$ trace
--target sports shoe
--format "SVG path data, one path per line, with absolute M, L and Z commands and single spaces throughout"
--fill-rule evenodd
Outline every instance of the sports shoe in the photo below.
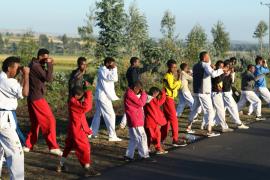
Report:
M 129 162 L 135 161 L 134 160 L 134 159 L 127 156 L 124 156 L 124 161 Z
M 108 142 L 109 141 L 112 142 L 119 142 L 123 140 L 117 137 L 112 137 L 114 138 L 109 138 Z
M 101 173 L 97 171 L 92 167 L 90 166 L 91 167 L 84 168 L 85 172 L 84 176 L 87 177 L 100 176 L 101 174 Z
M 187 128 L 186 131 L 187 133 L 191 134 L 195 133 L 195 131 L 191 129 Z
M 62 156 L 63 152 L 59 149 L 51 149 L 50 152 L 51 154 L 59 156 Z
M 224 128 L 226 129 L 222 129 L 222 133 L 233 132 L 234 130 L 230 128 Z
M 25 146 L 23 147 L 23 151 L 27 153 L 28 152 L 30 152 L 30 148 L 29 148 Z
M 215 133 L 213 132 L 209 133 L 208 131 L 207 135 L 209 138 L 212 137 L 220 136 L 220 133 Z
M 256 121 L 263 121 L 267 119 L 261 116 L 256 116 Z
M 60 163 L 57 167 L 56 172 L 60 173 L 63 172 L 68 172 L 68 169 L 66 165 L 62 165 L 61 167 Z
M 159 155 L 163 155 L 168 153 L 168 151 L 161 149 L 163 150 L 156 151 L 156 154 Z
M 153 163 L 158 162 L 156 160 L 150 157 L 146 157 L 148 158 L 141 158 L 139 159 L 146 162 L 150 162 Z
M 242 124 L 238 126 L 238 129 L 249 129 L 249 126 L 247 126 L 242 123 Z
M 187 143 L 182 141 L 183 142 L 173 142 L 172 146 L 175 147 L 183 147 L 187 146 Z
M 90 139 L 95 139 L 99 137 L 96 135 L 90 134 L 92 135 L 88 135 L 89 140 Z

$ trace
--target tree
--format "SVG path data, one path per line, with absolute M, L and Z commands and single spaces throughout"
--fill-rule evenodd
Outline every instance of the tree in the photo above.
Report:
M 135 3 L 132 3 L 129 8 L 129 12 L 128 17 L 126 30 L 127 38 L 128 49 L 131 54 L 131 56 L 136 56 L 140 55 L 140 48 L 143 43 L 148 39 L 148 28 L 147 21 L 145 15 L 141 14 Z
M 267 33 L 268 27 L 266 23 L 264 21 L 260 21 L 255 30 L 253 37 L 258 39 L 260 48 L 260 52 L 262 55 L 263 51 L 263 39 L 265 35 L 266 37 Z
M 100 29 L 97 43 L 98 44 L 97 49 L 96 55 L 99 57 L 110 56 L 117 57 L 121 54 L 120 51 L 122 50 L 124 42 L 124 32 L 126 24 L 126 19 L 127 17 L 124 10 L 124 4 L 123 0 L 103 0 L 96 2 L 96 4 L 97 9 L 95 15 L 96 13 L 96 24 L 99 28 Z
M 203 50 L 206 46 L 207 42 L 207 36 L 205 33 L 204 29 L 199 25 L 195 25 L 190 32 L 187 37 L 187 43 L 186 54 L 186 58 L 192 61 L 197 60 L 199 52 Z
M 1 32 L 0 34 L 0 51 L 1 53 L 4 49 L 5 45 Z
M 68 48 L 67 47 L 69 41 L 68 38 L 66 34 L 65 33 L 62 37 L 61 35 L 61 40 L 63 44 L 64 53 L 66 52 L 64 51 Z
M 49 37 L 48 39 L 47 35 L 44 34 L 40 34 L 39 37 L 39 46 L 45 48 L 47 48 L 48 50 L 49 46 Z
M 224 57 L 226 53 L 229 49 L 230 48 L 230 44 L 229 33 L 225 31 L 225 28 L 222 22 L 220 21 L 218 21 L 217 24 L 215 24 L 211 31 L 213 38 L 213 45 L 215 49 L 216 53 L 216 56 L 220 57 Z
M 164 15 L 161 21 L 161 31 L 163 35 L 167 38 L 172 40 L 174 37 L 175 26 L 176 22 L 175 21 L 175 17 L 171 12 L 167 10 L 168 11 L 165 11 Z

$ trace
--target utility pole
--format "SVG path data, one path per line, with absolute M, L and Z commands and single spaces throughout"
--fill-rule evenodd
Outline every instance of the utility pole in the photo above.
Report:
M 265 6 L 268 7 L 269 11 L 269 19 L 268 28 L 269 32 L 268 37 L 269 35 L 268 49 L 269 55 L 270 53 L 270 3 L 266 3 L 260 2 L 260 4 Z

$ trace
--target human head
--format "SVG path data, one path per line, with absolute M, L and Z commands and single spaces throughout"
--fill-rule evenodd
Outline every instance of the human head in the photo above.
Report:
M 188 71 L 188 67 L 187 63 L 182 63 L 180 66 L 181 71 L 183 71 L 187 72 Z
M 215 65 L 216 69 L 220 69 L 224 67 L 224 62 L 222 60 L 218 60 Z
M 254 65 L 250 64 L 247 66 L 247 70 L 251 72 L 252 73 L 256 72 L 255 71 L 255 69 Z
M 142 85 L 141 81 L 137 81 L 133 84 L 132 89 L 133 90 L 135 94 L 139 94 L 142 90 L 143 85 Z
M 111 57 L 106 57 L 104 60 L 104 65 L 109 69 L 113 69 L 115 66 L 115 59 Z
M 74 97 L 78 100 L 79 100 L 83 97 L 84 93 L 84 91 L 82 87 L 80 86 L 76 86 L 72 88 L 72 97 Z
M 210 57 L 207 51 L 202 51 L 199 55 L 199 57 L 200 61 L 208 63 L 210 61 Z
M 256 65 L 263 65 L 263 59 L 264 61 L 263 57 L 259 56 L 256 56 L 255 61 Z
M 177 65 L 175 64 L 177 64 L 175 60 L 171 59 L 167 61 L 167 65 L 168 69 L 169 72 L 176 73 L 177 71 Z
M 160 89 L 156 87 L 151 87 L 149 90 L 148 94 L 153 97 L 157 97 L 160 93 Z
M 49 58 L 49 52 L 50 54 L 49 50 L 45 49 L 46 48 L 42 48 L 38 50 L 37 56 L 38 60 L 47 60 L 45 59 Z
M 18 74 L 20 65 L 20 59 L 19 57 L 11 56 L 9 57 L 8 57 L 3 61 L 2 66 L 2 71 L 6 73 L 9 78 L 13 78 Z
M 77 67 L 81 70 L 79 71 L 84 71 L 87 67 L 87 62 L 86 64 L 87 59 L 84 57 L 79 57 L 77 60 Z
M 228 60 L 233 64 L 231 65 L 235 65 L 237 61 L 236 57 L 232 57 Z
M 140 61 L 138 57 L 131 57 L 130 61 L 130 65 L 135 67 L 139 67 L 140 65 Z

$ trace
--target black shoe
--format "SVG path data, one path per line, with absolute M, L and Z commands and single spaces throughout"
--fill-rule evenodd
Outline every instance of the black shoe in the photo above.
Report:
M 84 176 L 87 177 L 100 176 L 101 174 L 101 173 L 97 171 L 93 168 L 91 166 L 87 168 L 85 168 L 85 172 Z
M 146 157 L 148 158 L 141 158 L 141 160 L 147 162 L 154 163 L 158 162 L 156 160 L 150 157 Z
M 183 141 L 181 142 L 173 142 L 172 146 L 175 147 L 183 147 L 187 146 L 187 143 Z
M 129 162 L 135 161 L 134 160 L 134 159 L 127 156 L 124 156 L 124 161 Z
M 64 172 L 68 172 L 68 169 L 66 165 L 60 166 L 62 165 L 58 165 L 56 171 L 59 173 Z

